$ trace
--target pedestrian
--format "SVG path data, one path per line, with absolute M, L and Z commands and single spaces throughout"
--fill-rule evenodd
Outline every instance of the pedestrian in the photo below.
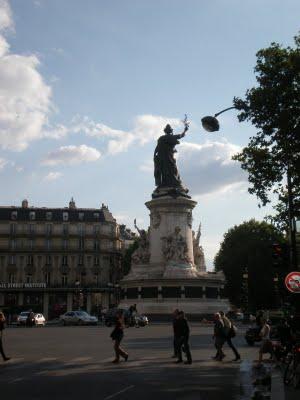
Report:
M 173 313 L 173 321 L 172 319 L 173 331 L 174 336 L 173 339 L 173 350 L 174 352 L 172 358 L 177 358 L 177 345 L 176 341 L 178 337 L 177 332 L 176 333 L 177 329 L 178 316 L 179 310 L 177 309 L 175 309 Z
M 263 354 L 268 353 L 272 356 L 273 356 L 273 348 L 272 343 L 270 339 L 270 333 L 271 329 L 270 326 L 265 318 L 262 318 L 262 327 L 259 335 L 262 339 L 261 348 L 260 346 L 258 363 L 255 368 L 260 368 L 262 364 Z
M 222 321 L 220 313 L 216 313 L 214 316 L 214 331 L 213 338 L 215 346 L 217 350 L 217 351 L 216 355 L 212 358 L 218 361 L 222 361 L 225 356 L 225 355 L 222 348 L 225 342 L 225 338 L 226 338 L 223 321 Z
M 181 363 L 183 362 L 182 357 L 182 347 L 184 347 L 185 355 L 186 353 L 187 361 L 183 364 L 192 364 L 192 359 L 189 345 L 189 341 L 190 329 L 187 320 L 183 311 L 179 311 L 178 316 L 178 318 L 176 324 L 176 354 L 178 358 L 179 359 L 175 362 L 177 363 Z
M 3 361 L 7 361 L 10 360 L 10 357 L 7 357 L 5 354 L 3 347 L 3 332 L 5 328 L 5 317 L 3 313 L 4 312 L 0 312 L 0 352 L 3 358 Z
M 127 361 L 129 356 L 120 346 L 122 340 L 124 336 L 124 325 L 123 316 L 121 312 L 118 312 L 116 316 L 116 321 L 114 330 L 112 331 L 110 336 L 114 342 L 115 358 L 112 363 L 119 363 L 120 359 L 120 356 L 124 358 L 125 361 Z
M 232 338 L 236 336 L 236 329 L 230 319 L 226 317 L 223 311 L 219 311 L 224 327 L 225 340 L 228 345 L 232 350 L 236 358 L 232 361 L 237 361 L 241 359 L 240 355 L 236 348 L 235 347 L 232 342 Z

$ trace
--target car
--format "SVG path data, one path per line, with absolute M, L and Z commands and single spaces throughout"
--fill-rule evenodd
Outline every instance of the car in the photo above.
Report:
M 46 320 L 42 313 L 34 313 L 34 325 L 37 326 L 45 326 L 46 324 Z M 27 322 L 27 319 L 31 311 L 22 311 L 17 318 L 17 323 L 19 326 L 23 325 L 25 326 Z
M 79 310 L 77 311 L 69 311 L 64 314 L 60 315 L 60 322 L 64 325 L 97 325 L 98 323 L 98 318 L 94 316 L 89 315 L 88 313 L 84 311 Z
M 116 316 L 121 313 L 124 317 L 124 322 L 126 327 L 135 326 L 143 327 L 149 324 L 149 320 L 148 320 L 147 316 L 137 314 L 131 317 L 130 316 L 129 310 L 125 309 L 113 308 L 107 311 L 104 318 L 104 322 L 106 326 L 110 327 L 115 324 L 116 320 Z

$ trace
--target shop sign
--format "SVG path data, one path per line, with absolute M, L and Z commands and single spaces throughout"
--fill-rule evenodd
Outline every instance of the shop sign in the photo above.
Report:
M 288 274 L 285 279 L 285 283 L 286 287 L 290 292 L 295 293 L 300 293 L 300 273 L 299 271 L 295 271 Z
M 28 289 L 41 288 L 46 288 L 46 283 L 42 283 L 36 282 L 38 283 L 0 283 L 0 289 L 23 289 L 30 288 Z

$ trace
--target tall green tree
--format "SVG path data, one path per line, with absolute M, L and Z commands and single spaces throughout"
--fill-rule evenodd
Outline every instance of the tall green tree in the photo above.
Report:
M 274 269 L 273 249 L 273 243 L 283 244 L 285 240 L 282 234 L 272 225 L 264 221 L 258 222 L 253 219 L 235 226 L 225 233 L 220 249 L 215 258 L 214 262 L 216 271 L 224 271 L 226 282 L 225 291 L 231 303 L 239 307 L 245 307 L 245 287 L 243 287 L 243 272 L 246 267 L 248 271 L 248 301 L 249 309 L 253 311 L 262 308 L 273 308 L 278 299 L 274 287 L 274 278 L 277 273 L 286 273 L 282 271 Z
M 257 85 L 246 91 L 245 98 L 234 98 L 234 105 L 241 112 L 238 116 L 240 122 L 249 120 L 257 129 L 257 133 L 251 137 L 248 145 L 238 154 L 232 158 L 241 162 L 241 167 L 249 173 L 249 192 L 256 195 L 262 205 L 266 205 L 270 200 L 270 194 L 274 193 L 278 195 L 279 205 L 277 211 L 277 222 L 284 224 L 288 223 L 287 212 L 287 191 L 286 182 L 288 174 L 290 181 L 290 188 L 289 199 L 293 198 L 296 210 L 300 203 L 300 34 L 294 38 L 295 42 L 295 47 L 284 47 L 274 42 L 267 48 L 258 51 L 255 70 Z

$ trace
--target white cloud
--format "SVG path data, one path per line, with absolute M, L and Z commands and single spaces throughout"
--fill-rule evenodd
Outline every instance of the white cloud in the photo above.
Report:
M 48 166 L 65 165 L 72 165 L 79 164 L 85 162 L 92 162 L 98 160 L 102 154 L 98 150 L 92 147 L 89 147 L 85 145 L 74 146 L 73 144 L 68 146 L 62 146 L 56 150 L 52 151 L 53 152 L 48 153 L 47 157 L 42 161 L 42 165 Z
M 77 133 L 83 133 L 89 136 L 105 140 L 108 140 L 107 150 L 108 154 L 114 155 L 118 153 L 127 151 L 130 146 L 135 144 L 139 145 L 143 145 L 151 141 L 153 141 L 163 134 L 163 129 L 167 123 L 171 124 L 173 128 L 177 128 L 183 123 L 178 119 L 152 115 L 148 115 L 141 115 L 134 118 L 133 123 L 133 130 L 127 131 L 114 129 L 106 125 L 94 121 L 87 117 L 80 117 L 78 116 L 74 118 L 71 124 L 70 131 Z
M 178 147 L 178 153 L 177 162 L 180 175 L 184 185 L 188 188 L 195 199 L 202 196 L 206 196 L 221 192 L 235 191 L 240 190 L 243 185 L 247 182 L 247 175 L 240 167 L 239 163 L 232 160 L 232 156 L 240 150 L 239 146 L 226 142 L 209 141 L 203 144 L 199 144 L 187 142 L 181 143 Z M 153 160 L 149 160 L 139 167 L 141 171 L 148 172 L 153 172 Z
M 37 55 L 22 55 L 10 53 L 8 43 L 4 37 L 0 34 L 0 147 L 16 151 L 20 151 L 25 150 L 30 142 L 44 137 L 43 128 L 48 124 L 48 116 L 51 110 L 51 89 L 44 81 L 38 69 L 40 63 Z M 4 0 L 0 0 L 0 32 L 13 27 L 13 25 L 10 8 L 8 2 Z
M 58 179 L 64 175 L 60 172 L 49 172 L 44 178 L 44 180 L 48 182 L 50 181 L 54 181 Z
M 2 158 L 0 158 L 0 170 L 1 170 L 7 165 L 8 161 Z

